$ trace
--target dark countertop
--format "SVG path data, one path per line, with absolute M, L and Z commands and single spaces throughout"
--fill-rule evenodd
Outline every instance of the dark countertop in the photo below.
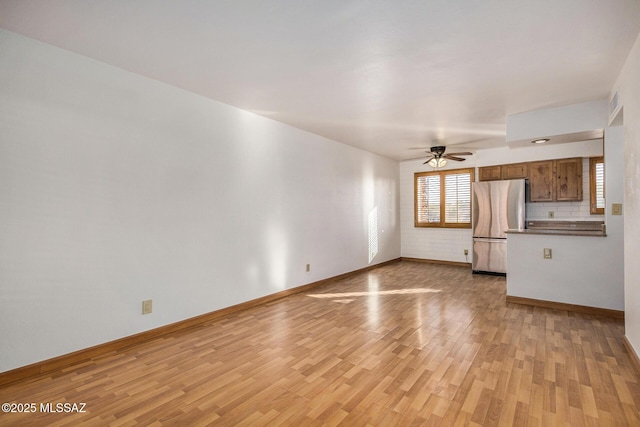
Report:
M 569 230 L 547 229 L 524 229 L 522 230 L 507 230 L 506 233 L 509 234 L 518 234 L 541 235 L 553 235 L 576 236 L 585 236 L 602 237 L 606 237 L 606 233 L 602 230 Z
M 555 235 L 574 236 L 583 236 L 606 237 L 606 228 L 603 221 L 553 221 L 533 220 L 526 223 L 527 228 L 520 230 L 515 229 L 506 231 L 506 233 L 517 234 Z

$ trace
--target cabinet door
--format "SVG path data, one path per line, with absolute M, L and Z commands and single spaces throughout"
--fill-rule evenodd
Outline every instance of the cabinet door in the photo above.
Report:
M 501 178 L 501 166 L 497 165 L 499 166 L 479 167 L 479 181 L 483 181 L 500 180 Z
M 564 159 L 556 160 L 556 201 L 582 201 L 583 197 L 582 166 L 582 158 L 570 158 L 568 159 Z
M 516 164 L 510 164 L 502 165 L 502 171 L 501 179 L 513 179 L 528 178 L 528 163 L 518 163 Z
M 529 179 L 530 201 L 533 202 L 546 202 L 554 200 L 554 194 L 555 186 L 553 185 L 554 179 L 554 163 L 551 159 L 546 161 L 533 162 L 529 163 Z

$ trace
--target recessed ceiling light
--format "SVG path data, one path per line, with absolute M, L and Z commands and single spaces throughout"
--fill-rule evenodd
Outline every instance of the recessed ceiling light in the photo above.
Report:
M 542 139 L 538 139 L 531 141 L 531 143 L 538 144 L 540 144 L 548 142 L 551 139 L 545 138 L 540 138 Z

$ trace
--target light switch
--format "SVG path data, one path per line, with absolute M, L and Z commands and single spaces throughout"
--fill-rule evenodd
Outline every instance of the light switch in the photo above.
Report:
M 544 258 L 547 259 L 552 259 L 552 249 L 550 248 L 544 248 L 543 253 Z
M 146 300 L 142 302 L 142 314 L 148 314 L 152 313 L 152 300 Z
M 611 212 L 612 215 L 622 215 L 622 204 L 613 203 L 611 206 L 612 207 Z

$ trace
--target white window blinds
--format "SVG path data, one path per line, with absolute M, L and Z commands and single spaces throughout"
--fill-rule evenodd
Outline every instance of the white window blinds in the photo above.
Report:
M 446 203 L 445 210 L 445 223 L 470 223 L 471 219 L 471 183 L 470 174 L 465 173 L 459 174 L 451 174 L 445 175 L 445 199 Z
M 441 197 L 440 192 L 440 175 L 431 175 L 429 176 L 422 176 L 417 179 L 418 190 L 417 193 L 417 221 L 421 223 L 440 223 L 440 201 Z
M 590 213 L 596 215 L 603 215 L 605 212 L 605 176 L 604 157 L 593 157 L 589 159 L 590 205 Z
M 596 207 L 601 209 L 605 209 L 604 186 L 604 162 L 600 162 L 595 164 L 595 176 L 596 184 L 595 182 L 596 203 Z

